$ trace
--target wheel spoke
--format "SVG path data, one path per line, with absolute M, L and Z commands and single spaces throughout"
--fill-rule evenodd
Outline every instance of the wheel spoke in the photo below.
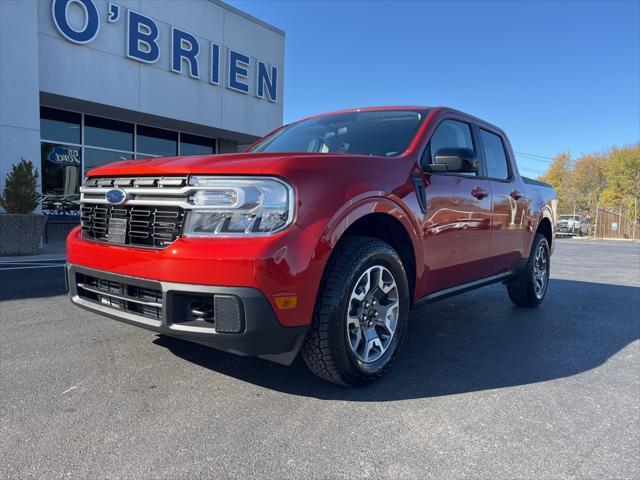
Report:
M 380 339 L 376 333 L 375 329 L 371 328 L 365 331 L 364 340 L 366 342 L 363 354 L 363 361 L 368 362 L 374 360 L 373 356 L 379 357 L 385 350 Z
M 349 317 L 348 320 L 349 340 L 350 340 L 351 346 L 354 351 L 358 350 L 362 341 L 362 330 L 359 322 L 357 318 L 353 317 Z
M 371 270 L 367 270 L 363 275 L 358 282 L 352 294 L 351 298 L 360 301 L 364 299 L 369 292 L 371 288 Z
M 399 304 L 397 300 L 392 303 L 388 305 L 380 307 L 378 311 L 380 312 L 379 316 L 375 323 L 384 329 L 389 337 L 393 336 L 396 328 L 397 321 L 397 317 L 399 310 Z
M 385 270 L 385 273 L 379 268 L 378 283 L 378 287 L 384 294 L 388 294 L 396 286 L 395 281 L 389 272 Z M 386 273 L 387 275 L 383 274 Z

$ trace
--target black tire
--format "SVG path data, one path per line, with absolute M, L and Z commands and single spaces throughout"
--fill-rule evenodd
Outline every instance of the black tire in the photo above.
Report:
M 302 355 L 306 364 L 315 375 L 327 381 L 346 386 L 360 386 L 371 382 L 382 376 L 390 367 L 397 354 L 407 327 L 410 306 L 407 276 L 399 255 L 391 246 L 377 239 L 365 237 L 350 237 L 341 241 L 329 260 L 319 291 L 312 324 L 302 348 Z M 352 295 L 363 275 L 379 267 L 391 274 L 397 288 L 398 313 L 396 326 L 386 349 L 376 361 L 364 362 L 359 359 L 351 344 L 347 316 L 353 305 Z M 362 332 L 368 327 L 364 324 Z M 364 307 L 364 300 L 359 308 Z
M 519 278 L 507 284 L 508 294 L 511 300 L 516 306 L 529 308 L 536 307 L 543 301 L 548 289 L 550 269 L 550 251 L 547 239 L 542 234 L 538 233 L 535 236 L 525 270 L 520 274 Z M 536 274 L 536 255 L 539 249 L 543 249 L 546 257 L 546 270 L 544 284 L 541 292 L 537 283 Z

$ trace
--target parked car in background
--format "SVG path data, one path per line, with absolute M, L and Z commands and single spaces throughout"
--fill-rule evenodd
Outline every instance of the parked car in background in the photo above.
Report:
M 556 230 L 556 236 L 566 236 L 570 237 L 575 236 L 587 236 L 590 232 L 590 223 L 587 217 L 580 215 L 559 215 Z
M 549 185 L 520 176 L 506 133 L 485 121 L 448 108 L 388 107 L 345 111 L 313 117 L 284 126 L 238 154 L 133 160 L 113 163 L 89 171 L 81 190 L 81 225 L 69 234 L 67 276 L 72 302 L 88 310 L 164 334 L 194 341 L 236 354 L 257 356 L 289 365 L 300 351 L 309 368 L 323 379 L 343 385 L 361 385 L 382 376 L 397 355 L 408 324 L 410 308 L 496 282 L 505 283 L 509 298 L 520 307 L 535 307 L 544 300 L 549 283 L 550 259 L 554 244 L 556 193 Z
M 58 195 L 54 194 L 44 194 L 42 201 L 42 207 L 45 214 L 52 215 L 79 215 L 80 207 L 80 194 L 74 194 Z

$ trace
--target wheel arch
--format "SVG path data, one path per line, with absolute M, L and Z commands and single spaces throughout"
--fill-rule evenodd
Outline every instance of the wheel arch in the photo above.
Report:
M 376 200 L 359 204 L 345 212 L 329 225 L 322 239 L 334 249 L 341 242 L 351 237 L 362 236 L 376 238 L 389 244 L 398 252 L 407 274 L 410 289 L 411 301 L 413 301 L 417 280 L 422 274 L 424 267 L 424 258 L 421 244 L 419 240 L 417 225 L 412 222 L 408 214 L 397 204 L 387 199 L 376 199 Z
M 536 233 L 540 233 L 545 236 L 549 244 L 549 248 L 552 249 L 554 245 L 553 239 L 554 241 L 553 227 L 551 221 L 549 217 L 545 215 L 543 215 L 538 224 L 536 231 Z

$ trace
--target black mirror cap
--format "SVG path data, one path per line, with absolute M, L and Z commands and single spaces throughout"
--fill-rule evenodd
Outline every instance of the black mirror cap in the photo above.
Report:
M 450 148 L 443 148 L 437 151 L 433 163 L 429 164 L 429 167 L 432 172 L 451 172 L 474 173 L 479 170 L 479 163 L 472 149 L 452 147 Z

